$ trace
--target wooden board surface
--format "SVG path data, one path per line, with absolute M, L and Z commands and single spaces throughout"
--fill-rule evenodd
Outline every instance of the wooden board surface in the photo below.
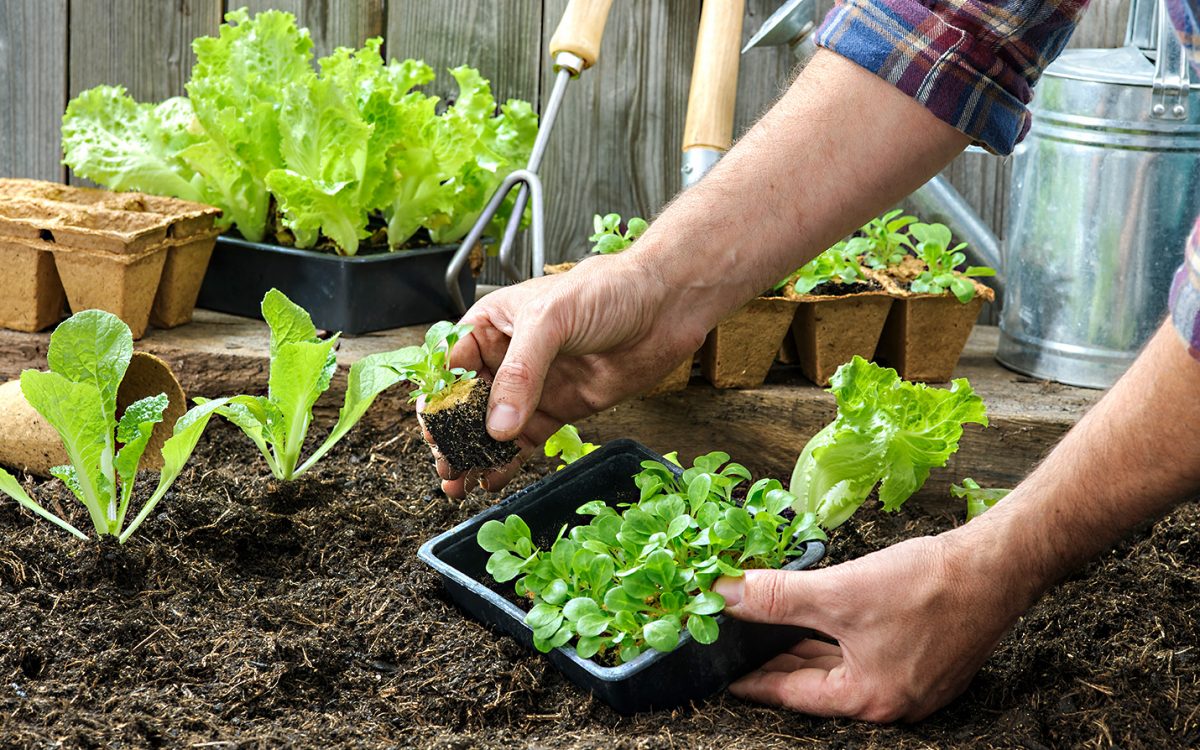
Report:
M 795 459 L 808 439 L 835 415 L 833 396 L 805 380 L 794 368 L 776 368 L 764 387 L 746 391 L 716 390 L 696 376 L 686 391 L 655 398 L 636 398 L 578 424 L 583 435 L 595 442 L 630 436 L 660 451 L 678 450 L 686 460 L 711 450 L 725 450 L 757 474 L 787 478 Z M 958 453 L 947 468 L 934 473 L 921 497 L 944 501 L 948 485 L 970 475 L 986 486 L 1011 486 L 1023 476 L 1100 396 L 1101 392 L 1039 381 L 1007 371 L 993 361 L 999 330 L 980 326 L 973 334 L 956 375 L 968 378 L 989 407 L 990 427 L 969 426 Z M 190 396 L 215 396 L 265 392 L 268 371 L 266 326 L 261 322 L 199 310 L 194 323 L 170 331 L 152 330 L 136 346 L 170 362 Z M 318 419 L 333 421 L 345 386 L 345 368 L 364 355 L 419 342 L 425 328 L 420 326 L 343 339 L 337 356 L 342 366 L 330 390 L 319 402 Z M 0 380 L 15 379 L 24 368 L 44 368 L 48 334 L 29 334 L 0 330 Z M 399 424 L 409 410 L 403 388 L 386 391 L 366 418 L 379 425 Z
M 65 169 L 61 164 L 59 126 L 66 103 L 67 59 L 65 54 L 67 33 L 67 0 L 4 0 L 0 5 L 0 103 L 0 175 L 11 175 L 59 181 L 65 179 Z

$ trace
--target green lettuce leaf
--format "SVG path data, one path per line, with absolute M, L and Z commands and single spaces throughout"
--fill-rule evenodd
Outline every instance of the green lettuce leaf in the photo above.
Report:
M 0 467 L 0 491 L 13 499 L 19 504 L 42 518 L 56 525 L 80 539 L 86 540 L 87 536 L 69 523 L 48 511 L 38 503 L 27 493 L 14 476 Z
M 987 426 L 986 407 L 964 378 L 953 381 L 949 391 L 901 380 L 895 370 L 882 368 L 857 356 L 835 373 L 830 390 L 837 398 L 838 416 L 833 422 L 812 438 L 798 459 L 791 480 L 790 491 L 798 498 L 794 507 L 798 513 L 814 513 L 822 527 L 830 530 L 847 520 L 877 486 L 884 510 L 895 511 L 924 484 L 932 468 L 943 466 L 957 448 L 966 422 Z
M 983 488 L 974 480 L 968 477 L 963 480 L 962 485 L 951 484 L 951 496 L 966 500 L 967 510 L 967 521 L 971 520 L 985 512 L 1013 491 L 1011 489 L 991 488 Z
M 165 393 L 141 399 L 127 407 L 117 427 L 117 441 L 123 444 L 114 460 L 114 465 L 121 484 L 120 499 L 117 516 L 118 529 L 123 523 L 131 496 L 141 458 L 156 426 L 162 419 L 169 402 Z

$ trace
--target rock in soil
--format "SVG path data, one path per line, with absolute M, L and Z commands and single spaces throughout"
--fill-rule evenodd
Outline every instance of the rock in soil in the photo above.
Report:
M 0 502 L 0 747 L 479 748 L 551 747 L 610 748 L 1180 748 L 1200 746 L 1200 542 L 1200 509 L 1189 504 L 1067 581 L 1034 608 L 1002 643 L 964 696 L 922 723 L 884 727 L 806 717 L 720 695 L 690 708 L 623 719 L 564 680 L 543 657 L 467 618 L 449 603 L 436 576 L 414 557 L 418 544 L 489 506 L 497 497 L 478 493 L 460 502 L 444 498 L 414 419 L 405 414 L 397 429 L 355 431 L 307 478 L 289 485 L 272 480 L 255 449 L 234 427 L 216 421 L 171 495 L 128 545 L 80 543 L 8 502 Z M 895 515 L 864 509 L 830 543 L 833 561 L 855 557 L 897 541 L 950 528 L 962 518 L 925 516 L 910 507 Z M 34 491 L 86 526 L 86 512 L 55 484 L 45 482 Z M 524 472 L 519 485 L 551 470 L 546 464 Z M 134 504 L 144 501 L 153 477 L 145 477 Z

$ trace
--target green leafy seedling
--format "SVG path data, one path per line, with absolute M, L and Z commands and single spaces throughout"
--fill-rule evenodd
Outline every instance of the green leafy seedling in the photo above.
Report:
M 239 395 L 231 398 L 217 409 L 218 413 L 243 430 L 259 449 L 274 476 L 281 480 L 292 480 L 304 474 L 338 443 L 363 416 L 380 393 L 404 378 L 396 368 L 406 363 L 406 350 L 377 353 L 364 357 L 353 364 L 348 374 L 345 399 L 336 424 L 323 443 L 301 464 L 301 451 L 312 423 L 312 409 L 320 395 L 328 389 L 337 367 L 335 348 L 339 335 L 320 339 L 308 313 L 275 288 L 264 296 L 261 312 L 271 331 L 268 394 L 264 396 Z
M 545 456 L 550 457 L 559 456 L 562 463 L 557 469 L 561 469 L 596 450 L 600 446 L 582 440 L 577 429 L 572 425 L 566 424 L 546 441 L 544 448 Z
M 77 313 L 57 327 L 50 339 L 48 354 L 49 371 L 25 370 L 21 376 L 21 389 L 26 401 L 60 434 L 69 463 L 50 470 L 87 509 L 97 535 L 117 537 L 124 544 L 165 495 L 183 469 L 215 409 L 226 402 L 222 400 L 195 407 L 179 418 L 162 448 L 163 464 L 156 488 L 133 521 L 125 525 L 138 468 L 155 426 L 162 420 L 169 401 L 164 393 L 144 398 L 128 406 L 118 422 L 116 415 L 118 390 L 133 354 L 133 338 L 127 325 L 114 315 L 94 309 Z M 87 539 L 87 535 L 34 500 L 12 474 L 0 468 L 0 491 L 16 500 L 20 505 L 78 538 Z
M 427 330 L 422 344 L 403 348 L 397 352 L 396 360 L 392 365 L 399 374 L 413 386 L 410 396 L 410 402 L 425 396 L 427 401 L 448 393 L 456 384 L 474 379 L 477 373 L 461 368 L 451 368 L 448 364 L 449 355 L 455 344 L 472 330 L 472 326 L 465 324 L 457 324 L 447 321 L 439 321 Z
M 976 293 L 975 285 L 969 277 L 995 276 L 995 269 L 983 266 L 972 266 L 959 273 L 956 269 L 966 261 L 965 253 L 966 243 L 961 243 L 951 248 L 951 232 L 945 225 L 916 223 L 911 225 L 910 232 L 918 242 L 915 249 L 917 255 L 926 265 L 927 269 L 911 282 L 910 289 L 916 293 L 943 294 L 948 290 L 963 304 L 971 301 Z
M 665 652 L 677 647 L 685 630 L 702 645 L 714 642 L 720 634 L 715 616 L 725 607 L 724 599 L 710 589 L 720 575 L 741 576 L 745 568 L 777 568 L 800 553 L 807 541 L 826 538 L 811 514 L 784 515 L 795 499 L 777 480 L 760 480 L 747 487 L 744 502 L 735 501 L 735 491 L 752 480 L 748 470 L 718 451 L 697 458 L 693 466 L 681 472 L 659 461 L 646 461 L 634 479 L 640 495 L 636 502 L 615 508 L 597 499 L 578 508 L 577 513 L 591 517 L 588 523 L 562 529 L 548 550 L 534 546 L 528 525 L 517 515 L 484 523 L 477 535 L 478 544 L 491 554 L 486 570 L 499 582 L 515 581 L 515 593 L 531 603 L 525 622 L 533 631 L 535 647 L 544 652 L 571 643 L 582 658 L 604 655 L 619 663 L 626 663 L 650 649 Z
M 963 479 L 962 485 L 951 484 L 951 493 L 953 497 L 966 500 L 968 521 L 980 515 L 992 507 L 998 502 L 1013 491 L 1009 489 L 990 489 L 981 487 L 976 481 L 969 477 Z
M 898 208 L 870 221 L 859 230 L 864 241 L 860 246 L 863 263 L 876 270 L 881 270 L 897 266 L 913 247 L 911 239 L 905 229 L 919 221 L 915 216 L 905 215 Z
M 594 218 L 594 232 L 588 239 L 594 244 L 591 252 L 599 254 L 611 254 L 620 252 L 628 247 L 648 229 L 649 223 L 642 218 L 636 217 L 630 218 L 625 231 L 621 231 L 622 217 L 614 212 L 603 216 L 596 214 Z
M 839 242 L 816 257 L 778 285 L 777 289 L 783 288 L 790 284 L 795 294 L 804 295 L 825 283 L 850 284 L 866 282 L 868 279 L 858 259 L 862 244 L 861 237 Z

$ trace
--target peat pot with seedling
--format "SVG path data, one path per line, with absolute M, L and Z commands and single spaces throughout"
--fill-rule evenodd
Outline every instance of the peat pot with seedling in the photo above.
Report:
M 894 367 L 907 379 L 931 382 L 946 382 L 950 380 L 984 302 L 994 300 L 994 291 L 974 279 L 994 275 L 995 270 L 987 267 L 968 267 L 961 271 L 956 269 L 965 263 L 964 243 L 951 247 L 951 232 L 945 225 L 917 223 L 908 228 L 915 242 L 915 256 L 909 255 L 879 270 L 877 276 L 895 299 L 883 330 L 876 355 L 880 362 Z
M 368 39 L 361 49 L 339 48 L 314 63 L 312 35 L 290 13 L 268 10 L 252 16 L 243 8 L 227 14 L 218 36 L 196 38 L 192 46 L 195 57 L 186 95 L 155 104 L 135 102 L 121 87 L 101 86 L 84 91 L 68 104 L 62 128 L 65 162 L 77 173 L 115 190 L 137 190 L 210 204 L 222 210 L 220 225 L 232 233 L 220 239 L 200 292 L 200 306 L 253 317 L 258 315 L 257 301 L 271 288 L 279 288 L 311 312 L 320 328 L 356 333 L 434 321 L 457 310 L 445 278 L 447 264 L 502 180 L 528 160 L 539 124 L 531 104 L 514 98 L 498 106 L 488 81 L 467 65 L 451 69 L 459 90 L 448 108 L 416 88 L 433 82 L 435 70 L 419 60 L 384 60 L 381 38 Z M 463 299 L 474 299 L 475 278 L 465 268 L 455 282 Z M 502 236 L 507 209 L 487 229 L 491 236 Z
M 711 694 L 807 635 L 805 630 L 740 622 L 720 615 L 726 603 L 711 587 L 720 576 L 739 576 L 749 568 L 802 569 L 816 564 L 824 554 L 825 532 L 843 523 L 876 493 L 885 510 L 895 510 L 922 487 L 932 468 L 942 467 L 958 447 L 965 423 L 987 425 L 985 406 L 964 379 L 946 390 L 905 382 L 894 372 L 856 357 L 834 375 L 832 389 L 838 404 L 838 416 L 809 442 L 799 457 L 788 490 L 774 478 L 754 481 L 748 470 L 720 451 L 701 456 L 685 469 L 673 455 L 661 456 L 630 440 L 613 441 L 593 452 L 575 451 L 578 460 L 422 546 L 419 557 L 440 573 L 453 599 L 472 615 L 546 654 L 570 679 L 623 713 L 671 708 Z

